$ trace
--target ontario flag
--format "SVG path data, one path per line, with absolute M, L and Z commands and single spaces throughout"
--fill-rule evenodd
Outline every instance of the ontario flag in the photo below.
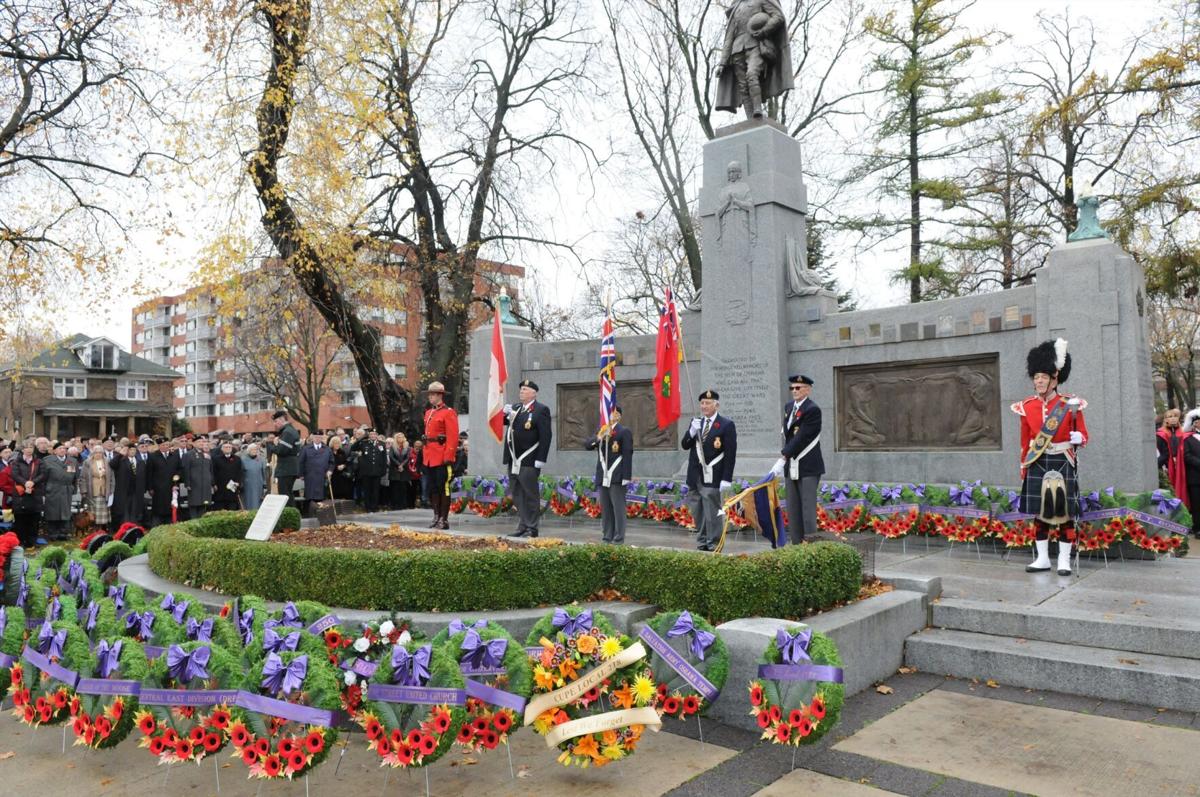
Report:
M 488 424 L 492 434 L 498 443 L 502 443 L 504 435 L 504 387 L 508 378 L 500 312 L 500 303 L 496 302 L 494 316 L 488 394 Z
M 661 309 L 656 348 L 656 362 L 657 368 L 654 386 L 658 427 L 665 430 L 681 416 L 681 405 L 679 372 L 682 355 L 678 314 L 672 290 L 668 285 L 665 294 L 665 304 Z
M 612 421 L 612 415 L 616 402 L 616 385 L 615 376 L 616 356 L 612 312 L 609 304 L 603 325 L 600 352 L 600 372 L 599 376 L 600 398 L 600 422 L 602 431 L 608 430 Z

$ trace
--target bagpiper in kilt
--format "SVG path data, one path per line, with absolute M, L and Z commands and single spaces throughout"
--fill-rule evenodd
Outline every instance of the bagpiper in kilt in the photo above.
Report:
M 1070 376 L 1071 364 L 1066 341 L 1060 338 L 1054 341 L 1045 341 L 1030 351 L 1027 360 L 1027 370 L 1035 391 L 1033 395 L 1011 405 L 1011 410 L 1020 417 L 1022 486 L 1020 508 L 1022 512 L 1035 515 L 1035 561 L 1026 568 L 1030 573 L 1051 570 L 1049 555 L 1049 535 L 1052 527 L 1056 530 L 1059 542 L 1057 569 L 1058 575 L 1069 575 L 1071 571 L 1071 552 L 1075 536 L 1075 522 L 1082 513 L 1077 477 L 1077 450 L 1088 443 L 1088 434 L 1083 415 L 1087 402 L 1070 394 L 1060 394 L 1057 389 Z

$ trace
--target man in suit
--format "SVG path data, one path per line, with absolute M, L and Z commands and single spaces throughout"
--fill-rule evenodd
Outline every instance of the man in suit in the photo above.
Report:
M 817 531 L 816 511 L 817 493 L 820 479 L 824 472 L 824 463 L 819 441 L 821 429 L 821 409 L 809 398 L 814 380 L 804 375 L 792 375 L 789 380 L 792 399 L 784 406 L 782 433 L 784 442 L 780 457 L 771 472 L 784 478 L 786 493 L 788 529 L 792 544 L 801 544 L 807 536 Z
M 169 441 L 161 436 L 158 440 L 158 450 L 149 455 L 146 470 L 146 483 L 151 494 L 151 514 L 146 525 L 147 530 L 156 526 L 173 522 L 172 513 L 172 498 L 174 490 L 181 480 L 182 469 L 178 452 L 171 451 Z
M 386 446 L 374 429 L 370 429 L 365 440 L 359 444 L 355 466 L 355 474 L 359 500 L 363 505 L 365 511 L 369 513 L 379 511 L 379 502 L 380 482 L 388 467 L 387 452 Z
M 110 511 L 110 529 L 115 532 L 122 524 L 131 519 L 138 499 L 134 492 L 134 481 L 133 460 L 128 454 L 128 446 L 119 443 L 108 461 L 113 474 L 114 486 L 113 502 Z
M 632 430 L 620 424 L 622 412 L 620 405 L 615 405 L 611 417 L 610 426 L 601 429 L 599 434 L 587 442 L 586 447 L 598 451 L 595 479 L 601 510 L 603 536 L 602 541 L 606 543 L 623 544 L 626 526 L 626 488 L 632 477 L 633 443 Z
M 311 436 L 310 443 L 301 450 L 298 463 L 299 472 L 304 480 L 304 500 L 309 507 L 313 501 L 323 501 L 327 494 L 326 486 L 332 476 L 333 468 L 333 452 L 326 444 L 326 436 L 318 432 Z
M 503 462 L 509 472 L 509 494 L 517 510 L 519 519 L 517 531 L 510 535 L 516 537 L 530 536 L 537 537 L 541 512 L 539 476 L 548 458 L 552 436 L 551 412 L 547 406 L 537 401 L 538 385 L 530 380 L 522 380 L 519 389 L 520 402 L 508 407 L 504 423 L 508 426 L 504 445 Z
M 266 446 L 268 457 L 275 457 L 274 476 L 278 493 L 287 496 L 289 506 L 294 506 L 294 484 L 299 474 L 298 457 L 300 450 L 300 433 L 291 422 L 287 412 L 282 409 L 273 413 L 272 418 L 277 434 L 273 439 L 269 439 Z
M 689 452 L 686 484 L 688 488 L 687 502 L 696 524 L 699 550 L 713 551 L 721 533 L 721 491 L 731 485 L 736 459 L 737 435 L 734 421 L 719 414 L 719 393 L 710 389 L 699 395 L 701 415 L 693 419 L 681 442 L 681 447 Z
M 150 499 L 150 486 L 147 478 L 148 472 L 148 459 L 153 447 L 153 441 L 148 435 L 142 435 L 138 440 L 136 449 L 131 458 L 131 465 L 133 473 L 133 490 L 134 494 L 131 500 L 131 513 L 127 519 L 145 526 L 151 522 Z
M 209 440 L 201 435 L 193 440 L 193 448 L 181 455 L 181 463 L 188 492 L 188 517 L 193 519 L 201 517 L 212 507 L 214 489 L 212 456 L 209 450 Z

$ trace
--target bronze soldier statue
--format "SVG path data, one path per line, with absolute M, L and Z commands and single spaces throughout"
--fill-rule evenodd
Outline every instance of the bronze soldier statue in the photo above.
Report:
M 786 20 L 778 0 L 734 0 L 726 11 L 727 24 L 721 58 L 717 68 L 718 83 L 716 109 L 736 113 L 739 106 L 745 109 L 748 119 L 763 117 L 763 101 L 778 96 L 794 87 Z

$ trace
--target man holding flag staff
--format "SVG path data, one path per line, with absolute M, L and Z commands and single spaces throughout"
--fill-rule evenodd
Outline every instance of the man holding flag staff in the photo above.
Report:
M 598 493 L 603 529 L 603 543 L 623 544 L 627 519 L 625 502 L 626 488 L 632 477 L 633 441 L 632 430 L 620 424 L 621 410 L 620 405 L 613 405 L 610 421 L 585 445 L 589 450 L 596 449 L 598 453 L 595 481 Z
M 687 503 L 698 528 L 698 550 L 713 551 L 721 535 L 721 491 L 731 485 L 736 459 L 737 435 L 734 421 L 718 414 L 719 394 L 710 388 L 699 395 L 701 416 L 693 419 L 681 442 L 681 447 L 689 452 L 686 483 L 688 488 Z
M 774 476 L 783 476 L 786 490 L 788 532 L 793 545 L 804 542 L 806 535 L 817 531 L 816 509 L 818 485 L 824 472 L 823 458 L 820 446 L 821 409 L 809 399 L 814 380 L 804 375 L 792 375 L 789 380 L 792 399 L 784 407 L 783 428 L 784 443 L 780 458 L 772 470 Z
M 519 521 L 517 531 L 510 535 L 516 537 L 537 537 L 541 510 L 539 476 L 548 458 L 552 436 L 551 414 L 547 406 L 536 401 L 538 385 L 530 380 L 522 380 L 519 390 L 520 402 L 507 407 L 504 424 L 508 426 L 504 444 L 503 463 L 509 471 L 509 494 L 518 513 Z

